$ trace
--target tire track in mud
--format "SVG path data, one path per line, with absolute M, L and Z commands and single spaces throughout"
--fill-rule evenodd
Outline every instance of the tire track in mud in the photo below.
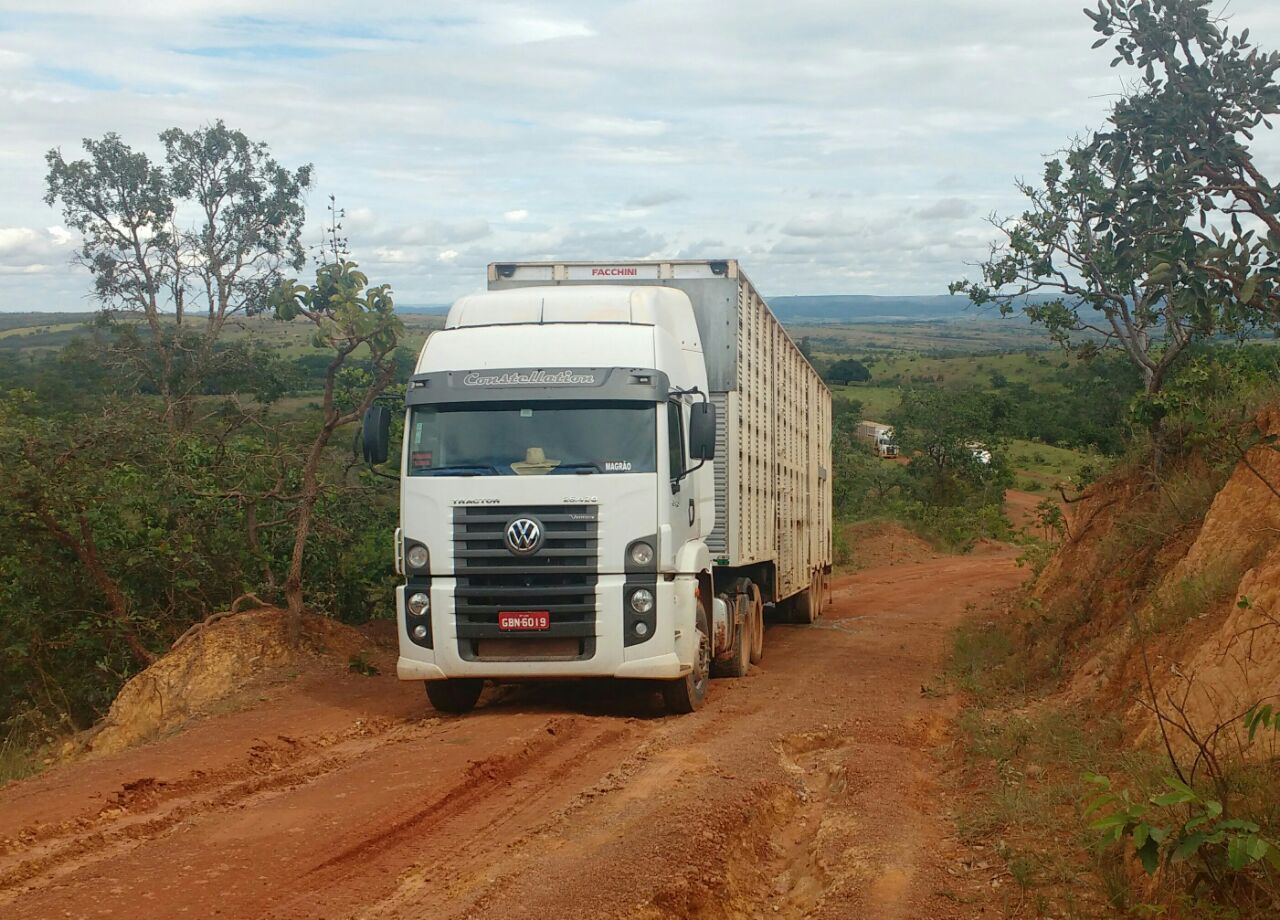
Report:
M 99 768 L 91 760 L 67 769 L 50 791 L 25 787 L 21 829 L 0 843 L 0 915 L 17 896 L 24 920 L 48 917 L 220 915 L 259 918 L 365 917 L 383 920 L 658 918 L 969 918 L 990 892 L 963 906 L 946 899 L 947 827 L 930 773 L 930 749 L 940 743 L 946 705 L 918 691 L 936 673 L 950 626 L 999 579 L 1011 585 L 1020 577 L 1006 557 L 970 557 L 860 573 L 837 586 L 835 608 L 822 629 L 770 626 L 766 659 L 745 678 L 717 681 L 708 707 L 689 716 L 656 718 L 653 705 L 588 685 L 498 691 L 471 716 L 418 719 L 417 701 L 406 697 L 383 710 L 367 684 L 324 697 L 325 709 L 296 722 L 274 716 L 261 736 L 247 713 L 218 726 L 197 725 L 166 743 L 163 760 L 144 750 Z M 37 823 L 40 807 L 67 820 Z M 89 779 L 94 799 L 74 788 Z
M 657 823 L 652 806 L 663 793 L 692 777 L 716 773 L 717 768 L 705 747 L 742 728 L 741 719 L 758 716 L 764 710 L 759 701 L 742 694 L 746 682 L 735 681 L 718 684 L 724 696 L 716 712 L 706 711 L 695 716 L 656 720 L 626 718 L 624 731 L 611 731 L 609 744 L 594 744 L 564 772 L 571 785 L 552 777 L 562 785 L 560 802 L 550 809 L 530 804 L 479 828 L 467 827 L 467 847 L 450 858 L 407 866 L 394 888 L 357 912 L 361 918 L 445 918 L 505 915 L 506 906 L 493 906 L 530 871 L 567 850 L 591 854 L 615 842 L 637 818 L 642 823 Z M 539 810 L 543 815 L 522 825 L 516 818 Z
M 194 770 L 174 781 L 162 781 L 146 776 L 124 783 L 98 811 L 52 825 L 32 825 L 0 843 L 0 905 L 13 896 L 13 887 L 39 877 L 60 875 L 158 839 L 177 825 L 275 793 L 292 789 L 339 770 L 382 746 L 409 742 L 430 736 L 439 719 L 424 724 L 406 725 L 388 720 L 360 721 L 343 732 L 306 738 L 281 735 L 254 744 L 242 759 L 214 772 Z
M 392 847 L 412 834 L 424 833 L 466 808 L 477 795 L 510 779 L 519 771 L 531 768 L 551 754 L 557 745 L 570 741 L 580 733 L 577 721 L 568 718 L 553 720 L 546 725 L 544 736 L 537 736 L 513 753 L 500 753 L 471 762 L 461 781 L 399 820 L 326 859 L 307 874 L 322 873 L 353 861 L 370 859 Z M 614 735 L 602 740 L 613 740 Z
M 174 781 L 160 781 L 148 776 L 124 783 L 97 812 L 57 824 L 29 826 L 3 842 L 0 852 L 0 906 L 17 898 L 30 883 L 46 883 L 159 840 L 178 827 L 213 820 L 217 815 L 290 793 L 369 760 L 380 751 L 394 746 L 447 741 L 447 735 L 464 729 L 462 721 L 433 718 L 412 725 L 386 720 L 359 723 L 343 732 L 309 738 L 280 737 L 253 745 L 243 758 L 214 773 L 195 770 Z M 341 864 L 390 848 L 415 829 L 415 821 L 425 826 L 436 825 L 511 777 L 513 773 L 551 755 L 557 747 L 573 741 L 581 732 L 573 716 L 538 720 L 524 732 L 530 739 L 514 753 L 502 752 L 470 762 L 461 779 L 408 818 L 312 868 L 311 872 L 337 871 Z M 613 744 L 621 733 L 613 732 L 596 739 L 595 746 Z
M 586 772 L 586 789 L 576 785 L 565 790 L 567 801 L 550 811 L 530 801 L 484 825 L 478 833 L 468 828 L 469 846 L 456 859 L 414 864 L 402 872 L 394 889 L 360 911 L 359 916 L 369 918 L 474 916 L 481 904 L 500 896 L 508 886 L 544 858 L 565 847 L 568 842 L 588 851 L 619 834 L 621 816 L 629 804 L 643 800 L 692 762 L 703 767 L 707 755 L 673 747 L 669 725 L 640 724 L 630 730 L 611 730 L 575 759 L 574 772 Z M 432 900 L 443 900 L 440 910 L 424 905 L 423 898 L 430 887 L 447 891 L 447 898 L 438 890 Z M 640 742 L 618 762 L 618 751 L 609 752 L 625 738 Z M 544 813 L 521 827 L 519 819 L 537 810 Z M 498 833 L 512 830 L 511 825 L 518 825 L 512 835 L 500 838 Z
M 59 822 L 33 822 L 7 837 L 0 838 L 0 859 L 38 844 L 52 842 L 128 816 L 141 816 L 177 799 L 215 790 L 245 779 L 269 773 L 303 757 L 317 756 L 325 750 L 354 739 L 375 737 L 405 727 L 389 719 L 367 721 L 359 720 L 343 732 L 301 738 L 280 734 L 269 740 L 259 740 L 249 747 L 244 756 L 220 769 L 211 771 L 195 769 L 176 779 L 163 781 L 147 775 L 121 783 L 97 811 Z
M 273 917 L 311 916 L 323 912 L 351 910 L 352 915 L 370 916 L 378 906 L 396 902 L 396 892 L 415 887 L 408 879 L 429 877 L 435 888 L 448 888 L 451 906 L 481 884 L 492 885 L 518 857 L 519 851 L 541 836 L 558 797 L 570 796 L 577 786 L 558 783 L 558 777 L 603 772 L 644 728 L 644 722 L 585 716 L 565 716 L 549 720 L 533 736 L 510 752 L 500 752 L 471 763 L 461 781 L 406 815 L 383 825 L 370 825 L 356 833 L 356 841 L 301 875 L 294 888 L 302 894 L 281 899 L 265 915 Z M 376 875 L 380 864 L 394 868 L 394 880 L 369 886 L 351 883 L 351 868 L 365 876 Z M 434 858 L 424 868 L 417 844 L 427 841 Z M 410 915 L 419 918 L 431 915 L 419 903 Z

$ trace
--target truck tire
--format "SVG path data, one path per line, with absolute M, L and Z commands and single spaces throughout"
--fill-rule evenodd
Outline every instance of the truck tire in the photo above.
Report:
M 760 662 L 763 653 L 764 637 L 764 614 L 762 596 L 758 585 L 750 582 L 748 590 L 751 603 L 751 645 L 749 657 L 751 663 L 756 664 Z
M 663 682 L 662 692 L 667 709 L 674 714 L 687 714 L 698 710 L 704 703 L 709 681 L 711 652 L 709 619 L 703 602 L 699 601 L 696 617 L 696 630 L 698 634 L 698 647 L 692 671 L 686 676 Z
M 727 658 L 714 660 L 711 664 L 711 676 L 718 678 L 729 678 L 746 677 L 749 667 L 753 628 L 749 597 L 745 594 L 736 594 L 734 598 L 734 615 L 735 625 L 730 654 Z
M 473 709 L 482 691 L 484 683 L 483 679 L 473 678 L 454 678 L 442 680 L 424 681 L 426 694 L 433 707 L 439 712 L 450 713 L 465 713 Z
M 813 624 L 818 616 L 815 607 L 815 601 L 811 589 L 807 588 L 790 599 L 791 622 L 799 624 Z

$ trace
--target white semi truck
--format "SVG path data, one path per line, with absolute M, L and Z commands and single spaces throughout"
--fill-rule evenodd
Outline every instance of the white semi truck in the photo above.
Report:
M 898 449 L 894 439 L 894 433 L 892 427 L 878 422 L 864 420 L 859 422 L 855 432 L 855 436 L 869 445 L 879 458 L 896 458 L 898 454 Z
M 489 266 L 488 292 L 463 297 L 452 306 L 443 329 L 428 338 L 407 387 L 396 563 L 406 582 L 396 590 L 400 679 L 425 681 L 428 698 L 438 710 L 461 712 L 473 707 L 485 682 L 593 676 L 659 681 L 669 710 L 689 712 L 702 705 L 710 676 L 742 676 L 763 651 L 765 604 L 772 604 L 795 621 L 812 622 L 827 598 L 831 562 L 831 394 L 734 261 L 499 263 Z M 364 455 L 373 462 L 386 461 L 389 412 L 375 407 L 365 418 Z

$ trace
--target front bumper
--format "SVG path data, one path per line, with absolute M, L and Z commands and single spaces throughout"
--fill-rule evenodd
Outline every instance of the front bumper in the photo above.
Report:
M 460 651 L 453 606 L 453 577 L 433 577 L 430 588 L 433 648 L 424 648 L 410 641 L 406 631 L 404 585 L 396 589 L 397 618 L 400 654 L 396 671 L 401 680 L 436 680 L 457 677 L 518 680 L 540 678 L 597 677 L 664 679 L 678 678 L 692 669 L 696 646 L 694 603 L 695 577 L 680 576 L 670 582 L 660 577 L 655 588 L 656 627 L 650 640 L 624 647 L 622 618 L 624 575 L 600 575 L 597 581 L 594 653 L 588 659 L 569 661 L 465 660 Z

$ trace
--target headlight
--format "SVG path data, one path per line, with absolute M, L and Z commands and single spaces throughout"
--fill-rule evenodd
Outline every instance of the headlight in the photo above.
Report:
M 653 561 L 654 555 L 654 550 L 652 546 L 645 542 L 641 541 L 633 544 L 630 549 L 630 558 L 633 564 L 642 567 L 648 566 Z
M 428 611 L 430 607 L 429 597 L 426 593 L 418 592 L 413 594 L 408 598 L 406 603 L 410 613 L 416 616 L 420 616 Z
M 629 600 L 632 610 L 638 614 L 646 614 L 653 610 L 654 602 L 654 596 L 648 589 L 640 588 L 631 593 Z
M 429 554 L 425 546 L 418 544 L 413 544 L 407 549 L 406 558 L 409 566 L 415 569 L 424 569 L 428 567 L 429 563 Z

